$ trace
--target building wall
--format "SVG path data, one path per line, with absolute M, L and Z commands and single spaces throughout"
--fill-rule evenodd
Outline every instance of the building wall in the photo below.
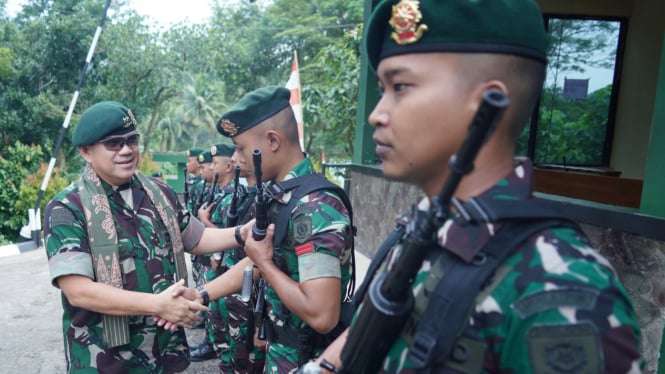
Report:
M 664 323 L 665 301 L 665 241 L 651 239 L 643 236 L 620 231 L 606 226 L 586 224 L 582 223 L 582 227 L 598 250 L 608 258 L 615 268 L 630 295 L 642 329 L 643 354 L 646 364 L 645 373 L 656 373 Z M 395 218 L 411 209 L 411 205 L 418 202 L 424 195 L 420 190 L 413 186 L 402 183 L 389 181 L 383 178 L 379 168 L 371 167 L 354 167 L 352 171 L 349 192 L 354 212 L 354 223 L 357 227 L 356 250 L 371 258 L 382 242 L 394 227 Z

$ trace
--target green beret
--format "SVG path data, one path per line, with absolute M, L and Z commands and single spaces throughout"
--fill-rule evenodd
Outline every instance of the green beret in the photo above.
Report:
M 225 144 L 216 144 L 218 145 L 213 145 L 210 152 L 213 157 L 217 156 L 232 157 L 232 156 L 235 151 L 235 147 L 231 145 Z
M 290 105 L 290 90 L 284 87 L 278 86 L 269 86 L 258 89 L 247 94 L 221 117 L 216 126 L 218 131 L 223 135 L 227 137 L 232 137 L 241 133 L 259 124 L 278 113 Z
M 365 45 L 370 65 L 375 71 L 381 59 L 402 54 L 432 52 L 473 53 L 491 53 L 517 55 L 545 62 L 548 42 L 541 11 L 537 4 L 532 0 L 399 0 L 383 0 L 376 6 L 371 15 L 366 28 Z
M 162 171 L 155 171 L 151 173 L 151 176 L 154 177 L 162 177 L 163 175 Z
M 206 150 L 199 148 L 192 148 L 188 150 L 187 149 L 186 153 L 188 157 L 197 157 Z
M 207 163 L 211 163 L 212 161 L 212 157 L 211 152 L 207 151 L 205 151 L 203 152 L 197 156 L 197 160 L 199 164 Z
M 94 104 L 84 111 L 72 135 L 72 142 L 74 146 L 84 146 L 91 145 L 108 136 L 124 134 L 136 130 L 137 124 L 136 120 L 130 109 L 117 102 L 109 101 Z

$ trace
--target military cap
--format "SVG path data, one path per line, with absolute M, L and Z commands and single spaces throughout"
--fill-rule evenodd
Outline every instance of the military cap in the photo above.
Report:
M 211 154 L 213 157 L 217 156 L 232 157 L 232 156 L 235 151 L 235 147 L 231 145 L 225 144 L 216 144 L 211 147 Z
M 127 133 L 136 130 L 137 124 L 136 120 L 130 109 L 117 102 L 111 101 L 105 101 L 94 104 L 84 111 L 72 135 L 72 142 L 74 146 L 84 146 L 91 145 L 110 135 L 118 135 Z
M 191 148 L 186 151 L 188 157 L 197 157 L 206 150 L 199 148 Z
M 545 62 L 548 42 L 541 11 L 537 4 L 532 0 L 383 0 L 374 9 L 366 27 L 365 44 L 370 64 L 375 71 L 381 59 L 401 54 L 435 52 L 470 53 L 491 53 L 517 55 Z
M 151 173 L 151 176 L 154 177 L 162 177 L 163 175 L 162 171 L 155 171 Z
M 207 163 L 211 163 L 212 161 L 212 157 L 211 152 L 207 151 L 205 151 L 203 152 L 197 156 L 197 160 L 199 164 Z
M 235 105 L 222 115 L 216 126 L 218 131 L 223 135 L 227 137 L 233 137 L 257 125 L 278 113 L 290 105 L 290 90 L 284 87 L 278 86 L 267 86 L 251 92 L 242 97 Z

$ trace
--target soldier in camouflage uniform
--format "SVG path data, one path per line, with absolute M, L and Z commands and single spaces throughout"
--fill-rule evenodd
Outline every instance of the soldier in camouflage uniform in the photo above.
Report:
M 211 147 L 210 153 L 212 162 L 210 166 L 212 173 L 218 173 L 218 181 L 217 192 L 210 205 L 204 204 L 198 209 L 198 217 L 206 227 L 225 227 L 219 214 L 211 214 L 211 212 L 218 212 L 224 202 L 226 197 L 233 192 L 234 165 L 231 158 L 235 151 L 235 147 L 227 144 L 218 144 Z M 219 318 L 218 302 L 214 302 L 210 304 L 210 311 L 205 319 L 205 327 L 207 331 L 207 338 L 190 353 L 193 361 L 203 360 L 220 356 L 221 350 L 226 348 L 224 328 L 227 323 Z M 219 273 L 219 264 L 214 256 L 209 256 L 211 267 L 204 272 L 205 282 L 212 281 Z M 208 195 L 205 202 L 210 201 Z
M 511 103 L 477 157 L 472 171 L 462 179 L 455 193 L 457 200 L 466 201 L 472 197 L 492 200 L 523 202 L 535 209 L 532 199 L 532 166 L 527 159 L 514 159 L 515 144 L 534 107 L 544 80 L 547 43 L 540 10 L 532 0 L 421 0 L 384 0 L 375 7 L 366 29 L 365 46 L 371 66 L 377 73 L 383 95 L 370 115 L 368 122 L 376 128 L 373 137 L 385 177 L 419 186 L 427 196 L 418 209 L 427 209 L 432 198 L 440 193 L 450 173 L 449 160 L 462 144 L 471 121 L 487 89 L 499 89 L 510 98 Z M 493 279 L 479 293 L 463 324 L 455 328 L 462 334 L 449 338 L 468 340 L 448 357 L 436 357 L 423 369 L 416 370 L 412 354 L 423 347 L 414 347 L 414 333 L 419 325 L 433 323 L 422 316 L 440 279 L 449 280 L 437 270 L 457 258 L 468 263 L 502 227 L 502 223 L 470 224 L 454 215 L 438 228 L 437 246 L 425 259 L 412 285 L 415 303 L 404 328 L 383 358 L 380 373 L 440 372 L 569 373 L 636 373 L 641 371 L 640 332 L 630 300 L 610 264 L 592 248 L 584 234 L 575 228 L 554 226 L 537 232 L 511 251 Z M 343 370 L 340 354 L 348 336 L 344 333 L 320 358 Z M 404 249 L 402 240 L 398 240 L 389 252 L 380 272 L 395 269 Z M 314 364 L 308 364 L 303 373 L 329 372 Z M 352 323 L 350 330 L 365 329 L 364 325 Z
M 263 373 L 265 356 L 265 341 L 254 339 L 255 331 L 248 331 L 248 319 L 253 311 L 248 303 L 241 301 L 240 294 L 236 294 L 218 299 L 220 319 L 227 324 L 224 328 L 226 348 L 221 354 L 219 368 L 221 373 L 248 374 L 256 374 Z M 240 167 L 240 176 L 246 179 L 247 186 L 239 185 L 237 208 L 237 224 L 243 224 L 250 221 L 254 216 L 254 204 L 256 192 L 256 181 L 251 163 L 240 162 L 237 152 L 233 155 L 234 163 Z M 223 268 L 230 269 L 241 260 L 247 256 L 243 247 L 237 247 L 225 252 Z M 226 222 L 231 204 L 232 195 L 225 197 L 222 211 L 218 211 L 220 216 L 225 218 Z
M 277 224 L 288 224 L 285 239 L 273 247 L 274 225 L 269 225 L 265 239 L 257 242 L 250 237 L 244 246 L 247 256 L 224 274 L 205 286 L 212 299 L 240 292 L 243 269 L 253 263 L 267 282 L 265 319 L 267 332 L 266 373 L 285 373 L 296 370 L 299 361 L 313 357 L 323 346 L 324 335 L 330 332 L 339 322 L 341 305 L 351 276 L 350 257 L 353 239 L 349 214 L 340 197 L 330 191 L 322 190 L 306 195 L 296 203 L 287 222 Z M 313 173 L 312 164 L 300 148 L 295 117 L 289 103 L 290 91 L 282 87 L 265 87 L 247 94 L 222 117 L 217 126 L 219 132 L 234 139 L 241 162 L 252 163 L 252 148 L 260 148 L 263 154 L 262 169 L 264 180 L 277 183 Z M 288 204 L 291 193 L 274 195 L 270 207 L 273 217 L 280 205 Z M 301 346 L 307 339 L 312 347 Z
M 198 156 L 205 151 L 200 148 L 191 148 L 186 151 L 187 158 L 186 169 L 186 180 L 188 191 L 188 196 L 185 205 L 188 211 L 192 212 L 193 206 L 198 197 L 199 191 L 201 185 L 199 184 L 201 180 L 200 171 L 198 160 Z
M 208 253 L 237 246 L 238 242 L 233 229 L 206 229 L 180 205 L 174 192 L 164 183 L 137 172 L 139 136 L 136 121 L 128 108 L 116 102 L 101 102 L 90 107 L 82 115 L 72 137 L 72 142 L 88 165 L 81 178 L 56 195 L 47 206 L 44 223 L 45 243 L 52 283 L 62 291 L 64 348 L 68 372 L 130 373 L 172 373 L 184 371 L 189 365 L 188 348 L 183 327 L 191 327 L 198 319 L 196 311 L 206 311 L 207 297 L 204 290 L 197 292 L 182 287 L 188 275 L 183 250 L 195 253 Z

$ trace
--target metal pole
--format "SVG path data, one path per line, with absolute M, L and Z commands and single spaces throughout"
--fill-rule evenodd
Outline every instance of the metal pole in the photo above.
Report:
M 107 13 L 112 0 L 107 0 L 97 28 L 90 47 L 74 93 L 65 118 L 44 178 L 34 209 L 29 209 L 29 219 L 32 238 L 38 248 L 41 244 L 41 221 L 39 208 L 55 165 L 57 155 L 61 147 L 69 125 L 70 120 L 78 99 L 80 90 L 82 86 L 97 43 L 102 30 Z

